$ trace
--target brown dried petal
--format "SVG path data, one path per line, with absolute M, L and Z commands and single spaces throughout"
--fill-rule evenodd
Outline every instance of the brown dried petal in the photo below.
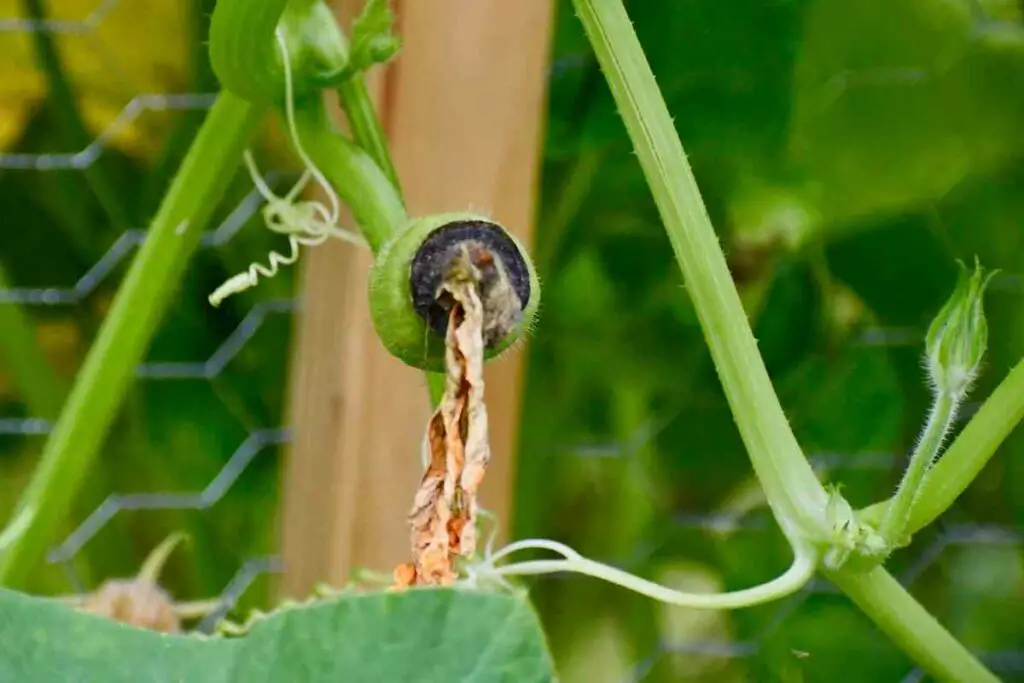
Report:
M 108 580 L 97 591 L 84 599 L 80 609 L 109 619 L 126 623 L 142 628 L 167 633 L 178 633 L 182 628 L 175 610 L 174 602 L 168 594 L 156 584 L 141 580 Z
M 445 391 L 439 406 L 428 422 L 426 443 L 429 450 L 429 464 L 415 496 L 409 516 L 413 562 L 395 569 L 395 588 L 418 584 L 446 585 L 456 580 L 455 561 L 458 556 L 472 556 L 476 549 L 477 490 L 483 479 L 490 455 L 483 377 L 485 308 L 480 296 L 481 272 L 478 265 L 492 263 L 488 259 L 467 250 L 463 259 L 452 268 L 439 293 L 455 302 L 450 311 L 446 337 L 446 376 Z

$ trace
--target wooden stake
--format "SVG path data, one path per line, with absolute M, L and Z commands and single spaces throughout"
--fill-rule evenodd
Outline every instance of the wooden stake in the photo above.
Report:
M 287 464 L 283 516 L 284 594 L 307 595 L 318 580 L 341 585 L 358 565 L 385 572 L 408 557 L 407 510 L 421 475 L 420 447 L 430 410 L 422 374 L 390 356 L 380 344 L 369 321 L 366 285 L 369 257 L 341 243 L 328 243 L 304 255 L 304 311 L 300 314 L 292 392 L 292 425 L 296 436 Z M 371 81 L 411 215 L 471 209 L 487 213 L 531 245 L 535 209 L 553 3 L 549 0 L 448 0 L 432 2 L 394 1 L 403 43 L 402 54 Z M 510 517 L 523 350 L 488 365 L 487 380 L 493 456 L 480 502 L 506 522 Z M 361 4 L 360 0 L 337 0 L 338 15 L 347 27 Z

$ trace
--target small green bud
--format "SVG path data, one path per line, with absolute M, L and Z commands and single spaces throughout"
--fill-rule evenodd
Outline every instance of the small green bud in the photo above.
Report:
M 353 24 L 350 57 L 346 70 L 350 77 L 375 65 L 389 60 L 400 50 L 400 41 L 393 31 L 394 15 L 387 0 L 369 0 L 363 7 L 362 11 Z
M 851 559 L 856 558 L 867 566 L 871 566 L 872 562 L 883 557 L 888 550 L 885 541 L 871 526 L 859 521 L 853 509 L 840 492 L 840 487 L 835 485 L 827 485 L 826 489 L 828 496 L 825 513 L 825 519 L 828 535 L 825 539 L 827 548 L 823 558 L 824 565 L 831 569 L 838 569 L 846 565 Z
M 940 392 L 953 396 L 962 396 L 970 387 L 975 378 L 982 359 L 987 349 L 988 328 L 983 308 L 983 297 L 985 289 L 997 271 L 986 274 L 976 259 L 974 272 L 969 275 L 963 263 L 956 261 L 960 270 L 957 285 L 952 295 L 932 322 L 926 336 L 926 348 L 927 368 L 935 388 Z
M 389 61 L 400 49 L 401 45 L 397 38 L 390 36 L 381 36 L 373 39 L 366 47 L 368 58 L 372 63 L 383 63 Z

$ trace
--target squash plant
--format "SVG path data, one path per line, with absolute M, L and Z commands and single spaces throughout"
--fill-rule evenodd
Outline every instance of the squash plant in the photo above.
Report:
M 718 595 L 679 592 L 584 557 L 569 547 L 544 539 L 526 539 L 478 552 L 475 533 L 480 516 L 467 471 L 481 477 L 487 453 L 480 392 L 473 394 L 474 365 L 500 355 L 532 326 L 542 292 L 529 254 L 499 225 L 480 215 L 409 216 L 361 74 L 399 50 L 385 1 L 370 0 L 347 38 L 320 0 L 220 0 L 213 15 L 209 53 L 222 90 L 165 197 L 46 447 L 35 476 L 0 539 L 0 640 L 0 680 L 207 681 L 549 681 L 557 677 L 526 593 L 509 581 L 516 576 L 575 571 L 669 604 L 698 609 L 740 609 L 792 595 L 818 573 L 831 580 L 926 671 L 942 681 L 998 680 L 885 570 L 886 559 L 953 503 L 1024 415 L 1024 362 L 1014 368 L 944 452 L 946 437 L 977 375 L 988 341 L 982 300 L 992 273 L 962 266 L 961 280 L 927 333 L 925 365 L 934 403 L 895 497 L 855 511 L 836 485 L 823 486 L 806 460 L 775 393 L 671 118 L 621 0 L 572 0 L 638 155 L 758 481 L 794 555 L 790 569 L 765 584 Z M 211 292 L 211 305 L 258 283 L 326 239 L 342 239 L 373 252 L 376 264 L 368 288 L 375 329 L 398 361 L 424 370 L 437 408 L 426 439 L 423 515 L 415 525 L 414 562 L 395 571 L 399 590 L 360 592 L 353 587 L 326 591 L 301 603 L 287 604 L 225 635 L 159 634 L 70 609 L 67 605 L 14 591 L 41 558 L 47 541 L 88 469 L 208 219 L 233 171 L 244 161 L 265 198 L 267 228 L 289 236 L 289 254 L 274 253 Z M 272 112 L 282 115 L 307 173 L 285 197 L 275 196 L 262 181 L 246 149 L 257 123 Z M 324 90 L 336 90 L 350 125 L 351 139 L 333 128 L 323 101 Z M 456 433 L 466 460 L 453 465 L 431 449 Z M 341 200 L 349 206 L 360 229 L 358 236 L 336 227 Z M 298 198 L 310 180 L 319 182 L 331 206 Z M 453 396 L 470 404 L 468 428 L 451 419 Z M 524 549 L 551 551 L 557 558 L 509 562 L 510 555 Z

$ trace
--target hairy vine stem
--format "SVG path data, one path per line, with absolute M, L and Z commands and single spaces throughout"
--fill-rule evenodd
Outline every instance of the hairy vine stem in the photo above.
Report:
M 910 514 L 920 496 L 920 488 L 930 468 L 937 457 L 943 443 L 955 420 L 961 398 L 939 390 L 935 397 L 924 428 L 911 457 L 908 467 L 878 532 L 891 548 L 902 544 L 906 535 Z
M 828 496 L 805 459 L 782 410 L 763 363 L 677 133 L 621 0 L 572 0 L 607 79 L 652 192 L 681 269 L 738 427 L 772 511 L 790 542 L 796 547 L 803 538 L 825 538 L 831 532 L 825 520 Z M 997 680 L 971 653 L 936 622 L 884 569 L 878 567 L 863 575 L 849 569 L 832 572 L 833 580 L 877 623 L 929 672 L 945 681 L 993 681 Z
M 328 6 L 319 0 L 220 0 L 211 25 L 210 59 L 223 88 L 162 205 L 44 450 L 42 461 L 16 510 L 13 524 L 0 534 L 0 584 L 22 583 L 41 556 L 103 440 L 187 260 L 263 113 L 283 96 L 293 140 L 310 173 L 319 173 L 352 210 L 374 255 L 384 259 L 392 249 L 403 249 L 393 265 L 402 274 L 420 243 L 446 216 L 409 220 L 383 136 L 364 85 L 358 76 L 336 84 L 356 139 L 351 143 L 332 127 L 320 92 L 332 74 L 343 73 L 349 58 L 347 43 Z M 805 459 L 772 386 L 682 146 L 621 0 L 572 0 L 624 119 L 681 269 L 739 430 L 771 509 L 795 553 L 790 570 L 762 586 L 718 595 L 682 594 L 586 558 L 558 543 L 533 539 L 512 544 L 470 569 L 470 581 L 568 570 L 593 576 L 670 604 L 709 609 L 728 609 L 756 604 L 791 593 L 807 583 L 833 530 L 828 523 L 829 496 Z M 996 679 L 881 567 L 859 572 L 845 567 L 824 572 L 924 668 L 945 681 L 990 681 Z M 1024 412 L 1024 364 L 1015 369 L 922 485 L 917 504 L 896 503 L 897 516 L 910 518 L 909 531 L 927 523 L 955 498 Z M 338 213 L 311 209 L 292 217 L 310 224 L 303 239 L 316 240 Z M 497 561 L 523 548 L 550 549 L 563 557 L 496 566 Z M 438 396 L 441 376 L 428 372 Z M 386 324 L 377 326 L 382 338 L 391 332 Z M 874 508 L 880 520 L 887 505 Z M 411 303 L 389 291 L 394 301 Z
M 1020 361 L 990 395 L 933 467 L 922 483 L 916 502 L 910 512 L 905 534 L 913 534 L 930 524 L 946 511 L 982 470 L 1002 443 L 1024 418 L 1024 361 Z M 859 513 L 860 520 L 870 524 L 880 524 L 894 500 L 890 499 L 867 507 Z
M 680 267 L 744 443 L 776 518 L 789 539 L 814 538 L 824 534 L 824 515 L 827 496 L 798 445 L 773 388 L 694 177 L 668 111 L 635 33 L 620 0 L 573 0 L 576 10 L 608 81 L 646 177 Z

